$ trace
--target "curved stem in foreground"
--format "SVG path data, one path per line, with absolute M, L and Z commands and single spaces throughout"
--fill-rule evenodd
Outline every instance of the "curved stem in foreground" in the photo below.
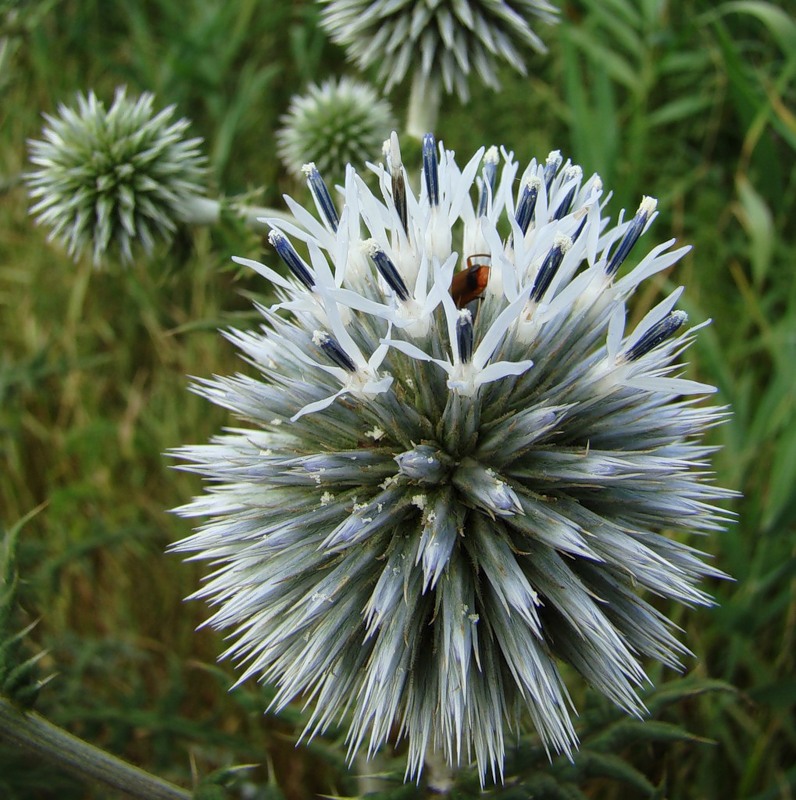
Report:
M 441 751 L 429 747 L 426 752 L 425 759 L 426 781 L 430 797 L 437 798 L 448 797 L 454 784 L 454 770 L 448 763 Z
M 155 776 L 92 745 L 51 723 L 37 713 L 20 710 L 5 698 L 0 697 L 0 738 L 32 755 L 39 756 L 83 779 L 90 779 L 101 783 L 105 786 L 142 800 L 191 800 L 192 792 Z

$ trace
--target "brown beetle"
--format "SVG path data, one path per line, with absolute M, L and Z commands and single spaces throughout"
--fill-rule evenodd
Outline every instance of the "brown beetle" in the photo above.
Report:
M 450 288 L 450 293 L 457 307 L 464 308 L 467 304 L 481 296 L 487 287 L 490 271 L 490 254 L 472 254 L 466 258 L 466 268 L 454 274 Z M 474 259 L 486 259 L 487 263 L 476 263 Z

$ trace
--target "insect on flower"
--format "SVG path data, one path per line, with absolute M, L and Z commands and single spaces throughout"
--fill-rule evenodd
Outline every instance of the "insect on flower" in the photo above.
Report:
M 490 254 L 472 254 L 466 258 L 466 268 L 455 274 L 451 282 L 450 293 L 453 298 L 457 308 L 461 309 L 467 306 L 472 301 L 481 297 L 486 289 L 489 279 L 491 259 Z M 482 259 L 486 263 L 476 263 L 474 259 Z

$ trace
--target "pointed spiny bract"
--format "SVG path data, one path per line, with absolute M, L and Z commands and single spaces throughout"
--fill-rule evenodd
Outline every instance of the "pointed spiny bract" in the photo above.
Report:
M 339 180 L 343 177 L 346 164 L 351 163 L 360 166 L 379 154 L 381 145 L 393 125 L 390 105 L 376 93 L 370 85 L 346 77 L 335 80 L 328 80 L 320 85 L 310 84 L 305 93 L 292 97 L 287 113 L 280 120 L 282 126 L 277 133 L 277 150 L 284 166 L 294 177 L 301 177 L 304 164 L 312 161 L 327 179 Z
M 362 70 L 377 66 L 386 91 L 403 81 L 409 69 L 415 69 L 431 84 L 442 85 L 448 95 L 456 92 L 463 101 L 469 96 L 468 80 L 473 67 L 486 86 L 499 89 L 497 73 L 505 62 L 521 74 L 526 74 L 526 54 L 529 50 L 545 52 L 544 43 L 531 26 L 532 22 L 540 21 L 551 24 L 557 21 L 558 9 L 546 0 L 513 0 L 499 3 L 480 0 L 464 0 L 455 3 L 414 0 L 397 3 L 391 0 L 321 0 L 323 6 L 322 24 L 334 42 L 345 46 L 350 59 Z
M 243 678 L 255 675 L 276 685 L 275 709 L 301 697 L 314 705 L 306 735 L 347 720 L 350 752 L 374 752 L 395 731 L 408 740 L 407 776 L 417 777 L 430 747 L 454 765 L 475 762 L 481 778 L 502 775 L 506 731 L 517 731 L 524 708 L 548 750 L 570 754 L 577 743 L 558 663 L 567 661 L 591 684 L 631 714 L 644 711 L 635 690 L 646 679 L 640 661 L 651 657 L 676 668 L 686 649 L 674 637 L 674 625 L 638 595 L 642 590 L 690 605 L 711 603 L 698 586 L 701 578 L 722 576 L 695 549 L 663 534 L 668 528 L 704 532 L 720 529 L 728 517 L 715 503 L 730 495 L 710 483 L 701 436 L 726 414 L 696 401 L 712 388 L 681 377 L 678 356 L 693 338 L 683 313 L 674 309 L 679 289 L 651 310 L 633 331 L 625 331 L 625 302 L 638 284 L 683 256 L 669 242 L 632 261 L 656 206 L 646 197 L 634 219 L 611 226 L 601 206 L 602 185 L 554 152 L 521 173 L 507 152 L 498 175 L 498 149 L 481 150 L 460 169 L 451 153 L 426 136 L 417 195 L 410 189 L 395 135 L 386 142 L 375 195 L 350 167 L 334 209 L 315 166 L 306 168 L 318 218 L 289 199 L 296 223 L 272 222 L 271 242 L 296 279 L 287 279 L 264 265 L 241 259 L 277 284 L 282 314 L 263 307 L 264 331 L 228 334 L 261 375 L 200 381 L 196 391 L 248 421 L 250 427 L 177 453 L 215 486 L 180 512 L 210 519 L 174 550 L 213 562 L 216 571 L 197 595 L 215 604 L 211 625 L 234 630 L 228 655 L 241 661 Z M 490 280 L 469 296 L 458 284 L 476 253 Z
M 185 138 L 189 122 L 185 118 L 172 122 L 173 106 L 156 113 L 153 108 L 153 95 L 145 93 L 135 100 L 126 98 L 125 89 L 118 89 L 109 109 L 92 93 L 77 96 L 77 109 L 61 105 L 58 116 L 45 115 L 47 124 L 43 130 L 43 140 L 30 140 L 30 160 L 37 168 L 25 176 L 33 204 L 30 210 L 38 222 L 51 228 L 50 238 L 58 239 L 65 245 L 70 256 L 77 257 L 85 250 L 91 251 L 95 265 L 99 264 L 109 249 L 115 248 L 124 261 L 132 261 L 134 241 L 139 243 L 150 253 L 157 238 L 170 240 L 177 222 L 188 218 L 190 205 L 201 194 L 205 174 L 204 157 L 199 151 L 200 138 Z

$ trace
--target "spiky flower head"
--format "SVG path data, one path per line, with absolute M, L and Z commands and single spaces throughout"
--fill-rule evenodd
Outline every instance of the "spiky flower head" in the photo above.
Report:
M 544 53 L 546 47 L 530 25 L 536 20 L 552 24 L 557 18 L 558 8 L 545 0 L 512 0 L 508 2 L 485 0 L 464 0 L 460 2 L 445 0 L 375 0 L 319 0 L 324 6 L 321 23 L 334 42 L 345 46 L 350 59 L 362 70 L 378 64 L 378 75 L 386 90 L 403 81 L 410 68 L 435 85 L 442 84 L 448 94 L 457 93 L 463 101 L 469 96 L 468 79 L 473 67 L 486 85 L 499 89 L 497 74 L 501 60 L 525 75 L 525 51 L 529 49 Z
M 298 178 L 302 175 L 303 166 L 309 162 L 315 163 L 321 173 L 329 178 L 342 179 L 347 163 L 362 164 L 369 158 L 373 159 L 379 154 L 382 143 L 393 126 L 392 112 L 389 103 L 377 95 L 373 88 L 366 84 L 347 77 L 325 81 L 322 85 L 311 84 L 304 95 L 297 95 L 292 98 L 288 111 L 281 120 L 283 126 L 277 133 L 278 153 L 286 169 Z
M 153 94 L 145 93 L 134 99 L 129 99 L 124 88 L 119 88 L 109 109 L 91 92 L 77 95 L 76 108 L 60 104 L 57 116 L 44 115 L 47 122 L 43 130 L 43 139 L 29 141 L 30 160 L 38 168 L 25 176 L 33 203 L 31 212 L 39 222 L 51 228 L 50 238 L 61 240 L 71 256 L 76 257 L 87 249 L 91 251 L 94 263 L 98 264 L 109 249 L 116 248 L 126 262 L 131 260 L 133 242 L 138 242 L 150 253 L 157 238 L 170 239 L 178 221 L 187 218 L 192 201 L 201 194 L 205 159 L 199 151 L 200 138 L 185 138 L 189 122 L 185 119 L 172 121 L 174 106 L 155 113 Z
M 644 197 L 634 217 L 611 224 L 602 211 L 602 183 L 556 153 L 519 171 L 511 153 L 480 149 L 463 167 L 429 135 L 423 142 L 422 191 L 410 190 L 394 133 L 386 148 L 376 196 L 350 167 L 338 205 L 315 169 L 307 174 L 318 215 L 288 199 L 295 223 L 272 221 L 271 242 L 291 275 L 249 259 L 235 259 L 273 282 L 282 302 L 262 309 L 262 329 L 228 333 L 259 374 L 201 380 L 195 389 L 248 422 L 207 444 L 177 451 L 214 485 L 179 512 L 211 519 L 174 549 L 214 563 L 216 570 L 197 595 L 218 606 L 209 623 L 235 631 L 227 654 L 243 664 L 242 680 L 254 675 L 277 686 L 276 709 L 299 697 L 314 702 L 308 732 L 348 719 L 350 752 L 376 750 L 394 730 L 408 740 L 408 775 L 418 775 L 427 749 L 440 750 L 451 764 L 475 760 L 481 775 L 501 775 L 507 732 L 516 735 L 526 712 L 547 748 L 569 754 L 577 744 L 559 664 L 568 663 L 596 688 L 632 714 L 643 710 L 636 689 L 646 679 L 641 660 L 649 657 L 675 667 L 687 649 L 674 637 L 672 624 L 642 593 L 697 605 L 711 602 L 697 582 L 721 574 L 669 531 L 707 532 L 722 527 L 725 514 L 713 504 L 727 494 L 710 483 L 700 434 L 725 414 L 695 401 L 713 388 L 682 377 L 678 356 L 693 338 L 675 291 L 626 332 L 625 303 L 642 281 L 673 265 L 688 249 L 659 243 L 629 271 L 621 269 L 655 215 L 655 200 Z

